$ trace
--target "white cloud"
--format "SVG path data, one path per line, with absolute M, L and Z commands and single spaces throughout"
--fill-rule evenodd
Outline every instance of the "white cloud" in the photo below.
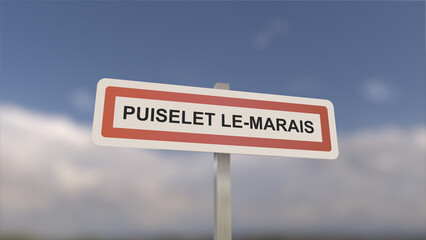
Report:
M 377 103 L 385 103 L 391 101 L 395 96 L 395 89 L 387 82 L 384 79 L 380 78 L 371 78 L 366 81 L 365 81 L 361 87 L 361 93 L 364 98 L 372 102 Z
M 100 147 L 91 144 L 89 127 L 79 125 L 65 117 L 43 114 L 11 106 L 2 106 L 0 118 L 0 209 L 1 233 L 20 230 L 43 235 L 67 235 L 90 233 L 106 236 L 122 235 L 181 234 L 190 235 L 213 233 L 213 165 L 212 154 Z M 334 161 L 307 159 L 295 159 L 236 155 L 232 155 L 232 177 L 233 229 L 235 234 L 243 233 L 250 234 L 274 233 L 278 234 L 320 232 L 373 233 L 399 232 L 425 234 L 426 211 L 425 204 L 426 126 L 405 129 L 394 127 L 362 130 L 340 138 L 340 158 Z
M 93 111 L 94 108 L 95 96 L 93 95 L 88 91 L 84 89 L 75 89 L 70 93 L 69 97 L 69 101 L 71 105 L 71 106 L 80 111 L 85 112 Z
M 256 49 L 261 50 L 268 48 L 272 43 L 272 41 L 281 36 L 283 36 L 287 34 L 289 30 L 289 28 L 287 20 L 278 18 L 276 19 L 270 19 L 262 29 L 255 34 L 252 40 L 253 44 L 253 45 Z

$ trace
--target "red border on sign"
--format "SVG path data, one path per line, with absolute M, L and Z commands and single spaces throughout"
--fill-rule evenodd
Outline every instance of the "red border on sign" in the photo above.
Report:
M 106 88 L 105 96 L 105 100 L 101 132 L 103 137 L 112 138 L 162 141 L 208 144 L 255 147 L 286 149 L 323 151 L 331 151 L 331 145 L 329 125 L 327 108 L 323 106 L 310 105 L 259 100 L 237 98 L 194 94 L 162 91 L 154 90 L 126 88 L 110 86 Z M 134 98 L 180 102 L 227 106 L 260 109 L 294 112 L 319 114 L 321 123 L 322 142 L 317 142 L 294 140 L 270 139 L 264 138 L 250 137 L 232 136 L 209 134 L 187 133 L 167 131 L 114 128 L 113 125 L 115 102 L 117 96 L 121 97 Z

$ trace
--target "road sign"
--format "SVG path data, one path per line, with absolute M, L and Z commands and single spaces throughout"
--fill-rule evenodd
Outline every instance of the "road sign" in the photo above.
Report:
M 333 104 L 327 100 L 244 92 L 143 82 L 111 79 L 103 79 L 98 82 L 92 137 L 95 143 L 100 145 L 111 146 L 179 150 L 246 154 L 313 158 L 334 159 L 338 157 L 338 147 Z

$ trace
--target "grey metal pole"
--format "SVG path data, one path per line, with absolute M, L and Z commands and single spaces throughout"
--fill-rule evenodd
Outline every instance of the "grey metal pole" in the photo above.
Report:
M 230 158 L 230 153 L 214 153 L 214 167 L 215 171 L 214 188 L 214 216 L 215 220 L 214 231 L 214 240 L 232 240 L 231 219 L 231 191 Z M 214 88 L 217 89 L 229 90 L 229 83 L 216 83 Z

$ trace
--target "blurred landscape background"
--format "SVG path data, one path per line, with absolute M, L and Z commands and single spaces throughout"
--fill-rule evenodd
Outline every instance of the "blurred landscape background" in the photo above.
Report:
M 239 155 L 231 155 L 232 193 L 232 220 L 233 238 L 237 240 L 278 239 L 426 239 L 426 138 L 425 1 L 323 1 L 219 2 L 201 1 L 13 1 L 1 0 L 0 9 L 0 239 L 62 239 L 67 240 L 82 239 L 213 239 L 213 154 L 206 153 L 106 147 L 95 146 L 90 138 L 96 85 L 102 77 L 212 88 L 216 82 L 230 83 L 231 90 L 328 99 L 334 102 L 340 154 L 337 160 L 327 160 Z

